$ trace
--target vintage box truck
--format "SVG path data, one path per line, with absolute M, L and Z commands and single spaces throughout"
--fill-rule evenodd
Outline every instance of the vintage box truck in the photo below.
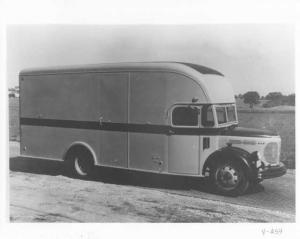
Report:
M 279 136 L 269 131 L 238 127 L 237 111 L 233 91 L 227 79 L 218 71 L 195 64 L 175 62 L 150 62 L 148 63 L 122 63 L 56 68 L 30 69 L 21 71 L 19 76 L 20 88 L 20 133 L 21 143 L 20 152 L 21 156 L 65 161 L 69 171 L 80 177 L 89 177 L 94 165 L 168 174 L 201 177 L 206 177 L 212 182 L 212 186 L 220 193 L 235 195 L 243 194 L 251 184 L 259 183 L 264 179 L 283 175 L 287 170 L 280 161 L 280 152 L 281 140 Z

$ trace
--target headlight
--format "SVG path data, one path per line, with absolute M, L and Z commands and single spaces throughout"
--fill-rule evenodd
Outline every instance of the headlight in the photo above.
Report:
M 271 142 L 267 144 L 264 149 L 264 158 L 266 161 L 267 162 L 271 164 L 275 164 L 279 162 L 279 147 L 277 143 L 275 142 Z

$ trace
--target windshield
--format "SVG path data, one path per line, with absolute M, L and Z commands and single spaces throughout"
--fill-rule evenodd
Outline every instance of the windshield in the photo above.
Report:
M 202 125 L 206 127 L 214 127 L 216 123 L 217 124 L 220 125 L 224 124 L 237 123 L 236 108 L 237 107 L 233 104 L 229 105 L 215 105 L 217 106 L 209 105 L 204 105 L 202 109 L 202 112 L 201 117 Z M 214 110 L 215 112 L 215 117 L 214 114 Z
M 215 107 L 216 111 L 217 120 L 218 124 L 232 123 L 236 123 L 237 119 L 236 114 L 236 106 L 234 105 L 220 105 Z
M 237 121 L 236 112 L 236 110 L 234 105 L 230 105 L 232 106 L 226 106 L 227 116 L 229 122 L 233 122 Z

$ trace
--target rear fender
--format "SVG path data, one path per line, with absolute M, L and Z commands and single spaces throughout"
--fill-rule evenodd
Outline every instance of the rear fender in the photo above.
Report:
M 70 145 L 69 146 L 64 153 L 62 157 L 64 161 L 65 160 L 66 160 L 67 155 L 70 151 L 76 147 L 81 147 L 87 150 L 92 156 L 92 158 L 94 165 L 97 165 L 97 159 L 96 154 L 92 147 L 88 144 L 84 142 L 80 141 L 75 141 L 77 142 L 74 142 Z

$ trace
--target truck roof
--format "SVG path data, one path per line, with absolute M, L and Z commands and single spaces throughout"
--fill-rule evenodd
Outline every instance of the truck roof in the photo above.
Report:
M 128 62 L 126 63 L 109 63 L 86 65 L 63 66 L 55 67 L 35 68 L 22 70 L 19 76 L 34 75 L 68 74 L 77 73 L 100 72 L 117 72 L 140 71 L 161 71 L 178 73 L 186 76 L 197 82 L 204 91 L 207 97 L 207 102 L 214 103 L 234 102 L 233 91 L 229 83 L 225 78 L 223 74 L 213 69 L 203 66 L 191 63 L 179 62 Z
M 188 71 L 188 68 L 191 68 L 196 71 L 202 74 L 213 74 L 223 76 L 223 74 L 213 69 L 204 66 L 191 63 L 181 62 L 126 62 L 122 63 L 109 63 L 95 64 L 83 65 L 61 66 L 49 67 L 31 68 L 23 70 L 19 73 L 22 75 L 29 75 L 44 74 L 76 72 L 89 71 L 87 72 L 93 71 L 97 72 L 108 71 L 126 71 L 131 70 L 135 71 L 148 70 L 158 70 L 181 71 Z

